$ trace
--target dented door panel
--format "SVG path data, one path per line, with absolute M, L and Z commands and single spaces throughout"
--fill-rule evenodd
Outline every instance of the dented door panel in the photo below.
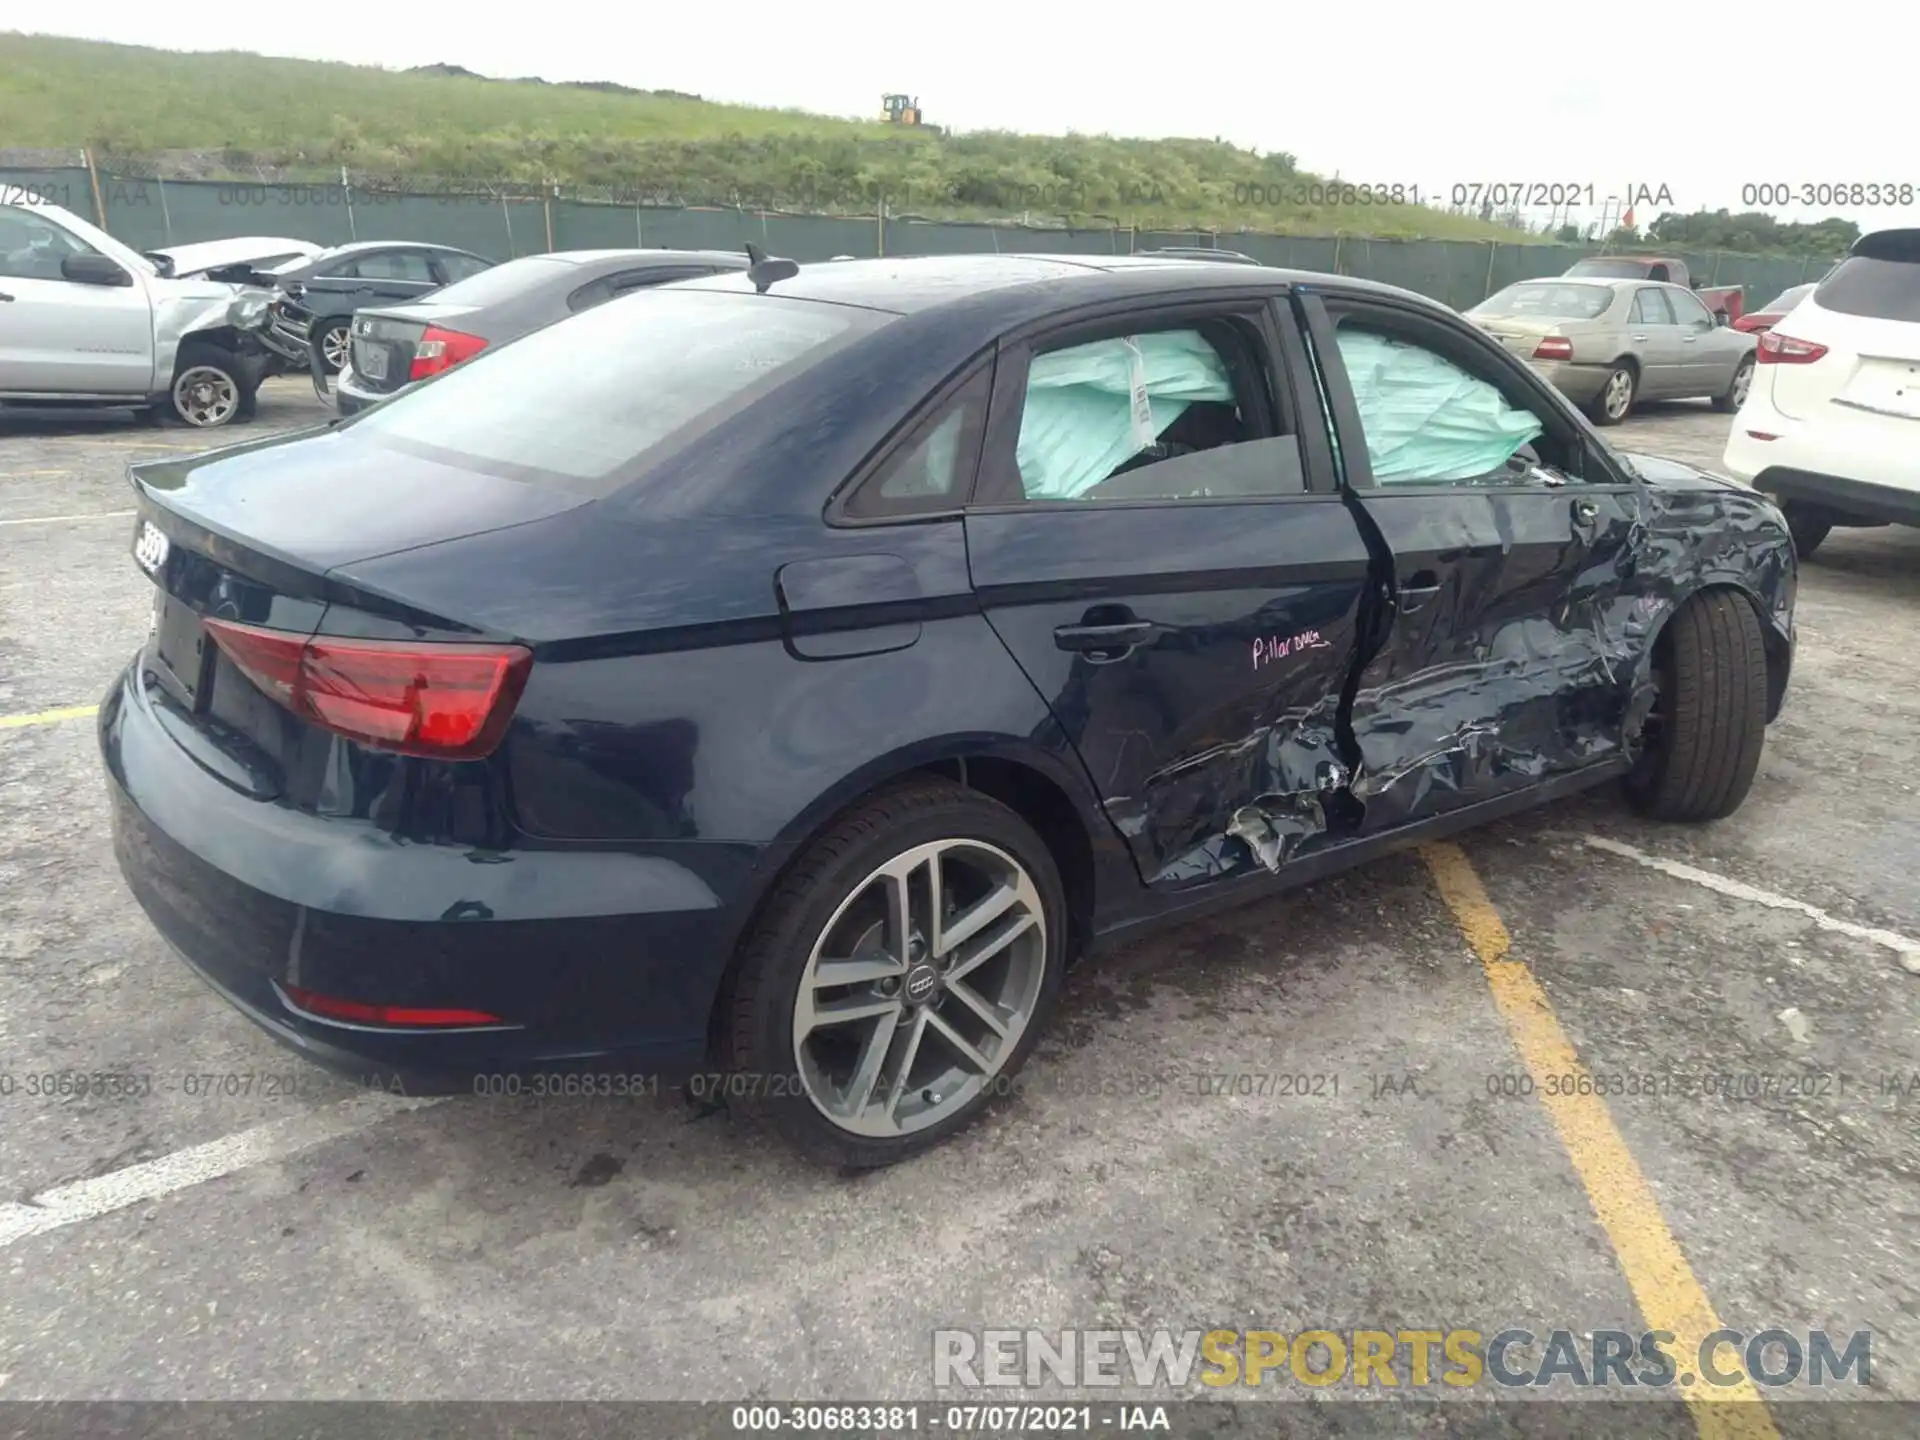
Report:
M 990 621 L 1067 732 L 1148 886 L 1181 889 L 1282 860 L 1321 841 L 1328 824 L 1321 798 L 1344 777 L 1336 724 L 1369 571 L 1369 552 L 1349 509 L 1330 494 L 1234 505 L 1056 507 L 969 514 L 965 524 L 975 587 Z M 1107 649 L 1091 649 L 1079 633 L 1102 628 L 1113 637 Z
M 1363 666 L 1351 720 L 1362 761 L 1352 792 L 1365 809 L 1362 833 L 1377 833 L 1615 758 L 1622 752 L 1629 682 L 1642 638 L 1632 561 L 1641 524 L 1639 496 L 1629 487 L 1574 486 L 1371 491 L 1360 499 L 1393 554 L 1395 605 L 1382 648 Z

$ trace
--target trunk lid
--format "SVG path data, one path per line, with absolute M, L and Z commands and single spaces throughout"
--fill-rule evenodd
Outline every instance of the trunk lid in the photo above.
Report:
M 352 439 L 349 425 L 259 440 L 198 457 L 132 466 L 128 474 L 138 494 L 132 546 L 135 561 L 155 586 L 152 629 L 139 663 L 160 693 L 149 692 L 161 723 L 202 765 L 245 794 L 323 810 L 344 784 L 342 769 L 383 762 L 302 718 L 264 692 L 213 642 L 203 622 L 210 617 L 302 635 L 324 634 L 386 639 L 508 639 L 454 616 L 435 614 L 340 580 L 332 573 L 345 564 L 542 519 L 592 502 L 590 497 L 483 474 Z
M 429 326 L 461 330 L 463 319 L 477 312 L 475 306 L 421 304 L 362 311 L 356 315 L 350 338 L 350 363 L 361 388 L 376 393 L 391 393 L 407 386 L 419 343 Z

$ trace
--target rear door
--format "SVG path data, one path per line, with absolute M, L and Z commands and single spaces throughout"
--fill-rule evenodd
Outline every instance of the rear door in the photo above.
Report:
M 1638 488 L 1605 464 L 1577 421 L 1533 376 L 1465 325 L 1421 307 L 1338 293 L 1300 302 L 1329 393 L 1346 483 L 1391 555 L 1392 605 L 1358 676 L 1350 717 L 1361 765 L 1351 790 L 1365 808 L 1359 833 L 1373 834 L 1515 792 L 1620 757 L 1625 720 L 1628 649 L 1621 622 L 1639 513 Z
M 1181 889 L 1283 863 L 1327 844 L 1328 801 L 1345 781 L 1335 722 L 1370 568 L 1366 543 L 1333 482 L 1329 444 L 1297 334 L 1276 323 L 1271 284 L 1239 297 L 1198 303 L 1139 302 L 1002 345 L 980 478 L 965 522 L 972 581 L 988 618 L 1078 750 L 1106 810 L 1151 888 Z
M 1628 338 L 1634 353 L 1640 358 L 1639 398 L 1656 398 L 1678 394 L 1685 390 L 1687 363 L 1681 342 L 1681 333 L 1665 290 L 1654 284 L 1635 289 L 1629 314 Z

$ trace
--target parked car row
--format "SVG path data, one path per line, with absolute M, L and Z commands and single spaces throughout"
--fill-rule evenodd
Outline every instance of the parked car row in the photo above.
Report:
M 709 1091 L 762 1111 L 803 1152 L 834 1165 L 883 1166 L 952 1137 L 1008 1091 L 1044 1029 L 1068 964 L 1094 949 L 1298 885 L 1418 840 L 1612 781 L 1653 818 L 1724 817 L 1743 802 L 1792 672 L 1796 565 L 1786 521 L 1766 497 L 1678 462 L 1615 450 L 1518 350 L 1428 298 L 1371 282 L 1205 258 L 972 255 L 802 265 L 754 253 L 672 260 L 725 272 L 661 283 L 661 266 L 598 255 L 516 261 L 415 303 L 360 312 L 341 391 L 382 397 L 324 428 L 134 467 L 134 558 L 154 584 L 153 629 L 99 709 L 117 858 L 136 899 L 188 965 L 273 1037 L 315 1061 L 416 1094 L 509 1075 L 726 1076 Z

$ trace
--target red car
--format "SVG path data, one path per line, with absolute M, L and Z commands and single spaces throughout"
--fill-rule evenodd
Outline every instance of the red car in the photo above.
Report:
M 1745 332 L 1764 332 L 1771 329 L 1808 294 L 1813 290 L 1818 282 L 1809 282 L 1789 288 L 1763 307 L 1739 317 L 1732 322 L 1734 329 Z

